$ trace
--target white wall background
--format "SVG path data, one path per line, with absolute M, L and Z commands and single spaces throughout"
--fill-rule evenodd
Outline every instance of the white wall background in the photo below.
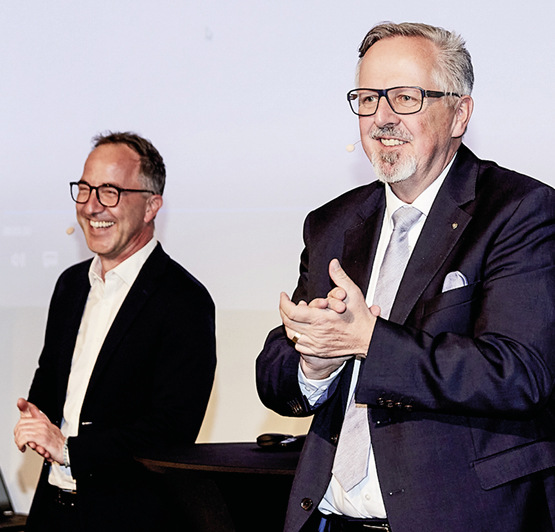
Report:
M 360 147 L 351 154 L 344 147 L 358 139 L 357 119 L 349 110 L 344 94 L 352 88 L 358 45 L 369 28 L 378 21 L 423 21 L 456 30 L 465 37 L 474 61 L 476 109 L 465 141 L 479 155 L 554 184 L 552 167 L 555 78 L 555 51 L 552 28 L 555 12 L 554 0 L 533 0 L 524 4 L 503 0 L 452 2 L 443 0 L 383 2 L 372 0 L 198 0 L 82 0 L 4 0 L 0 5 L 0 389 L 0 464 L 18 511 L 28 511 L 40 464 L 30 452 L 21 455 L 14 446 L 12 431 L 18 417 L 15 401 L 27 393 L 41 347 L 48 303 L 56 278 L 67 266 L 90 256 L 75 220 L 67 182 L 78 179 L 94 133 L 107 130 L 134 130 L 151 139 L 166 159 L 168 179 L 163 213 L 159 216 L 157 234 L 167 251 L 206 284 L 217 304 L 219 366 L 214 391 L 199 442 L 252 441 L 263 431 L 306 432 L 308 422 L 283 419 L 265 410 L 256 396 L 253 364 L 269 329 L 280 323 L 277 308 L 279 291 L 292 291 L 296 282 L 303 219 L 308 211 L 344 191 L 374 178 Z M 69 237 L 67 227 L 77 227 Z

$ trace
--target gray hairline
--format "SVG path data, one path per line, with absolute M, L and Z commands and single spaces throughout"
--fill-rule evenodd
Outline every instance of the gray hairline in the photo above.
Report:
M 365 53 L 378 41 L 390 38 L 406 36 L 405 37 L 425 38 L 435 45 L 437 52 L 437 65 L 431 74 L 438 85 L 438 89 L 447 92 L 455 92 L 461 95 L 471 95 L 474 79 L 471 57 L 461 36 L 455 33 L 436 27 L 418 23 L 384 23 L 376 26 L 369 31 L 363 40 L 359 48 L 359 59 L 357 63 L 355 75 L 355 86 L 359 87 L 360 66 Z M 370 39 L 368 46 L 364 44 Z

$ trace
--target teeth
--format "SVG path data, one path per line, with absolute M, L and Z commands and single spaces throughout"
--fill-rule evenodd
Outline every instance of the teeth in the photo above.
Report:
M 90 223 L 91 227 L 96 228 L 105 228 L 114 225 L 114 222 L 98 221 L 96 221 L 90 220 Z
M 382 144 L 383 144 L 386 146 L 397 146 L 401 145 L 405 143 L 405 141 L 403 141 L 395 139 L 387 139 L 381 138 L 380 140 Z

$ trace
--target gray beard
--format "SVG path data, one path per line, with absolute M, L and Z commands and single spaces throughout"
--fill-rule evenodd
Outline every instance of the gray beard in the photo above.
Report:
M 411 177 L 416 172 L 417 166 L 417 162 L 415 156 L 410 156 L 399 163 L 399 154 L 395 153 L 383 154 L 375 151 L 371 158 L 371 162 L 374 168 L 374 171 L 378 179 L 382 182 L 391 184 L 404 181 Z

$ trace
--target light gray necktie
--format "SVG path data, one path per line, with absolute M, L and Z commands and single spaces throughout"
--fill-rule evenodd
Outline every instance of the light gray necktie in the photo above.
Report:
M 356 405 L 353 394 L 346 411 L 338 445 L 336 456 L 332 472 L 343 488 L 347 492 L 362 481 L 367 475 L 370 445 L 370 438 L 366 405 Z M 392 214 L 393 230 L 380 269 L 373 302 L 381 308 L 381 317 L 388 318 L 410 255 L 410 249 L 408 243 L 408 231 L 418 221 L 422 214 L 419 210 L 413 207 L 401 207 Z

